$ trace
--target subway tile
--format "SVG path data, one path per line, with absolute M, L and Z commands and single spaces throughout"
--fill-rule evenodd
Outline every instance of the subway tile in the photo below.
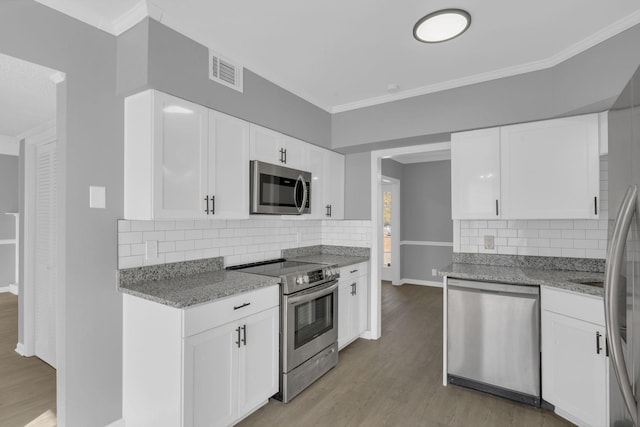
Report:
M 562 257 L 562 249 L 560 248 L 553 248 L 547 247 L 545 248 L 539 248 L 539 256 Z
M 527 227 L 527 221 L 525 220 L 508 220 L 508 228 L 515 229 L 526 229 Z
M 574 228 L 573 224 L 573 220 L 551 220 L 549 226 L 550 229 L 558 229 L 569 230 Z
M 118 220 L 117 223 L 117 231 L 120 233 L 126 232 L 130 232 L 131 230 L 131 221 L 125 220 Z
M 196 220 L 195 219 L 193 228 L 196 229 L 207 229 L 211 228 L 211 220 L 207 219 L 199 219 L 201 220 Z
M 176 241 L 176 250 L 179 251 L 185 251 L 192 250 L 195 248 L 195 244 L 193 240 L 184 240 L 182 241 Z
M 190 230 L 194 228 L 194 220 L 177 220 L 176 223 L 176 230 Z
M 138 256 L 121 257 L 119 260 L 119 269 L 131 268 L 143 266 L 143 256 L 138 255 Z
M 517 247 L 513 246 L 501 246 L 499 247 L 498 248 L 498 254 L 511 255 L 517 255 Z
M 565 257 L 579 258 L 583 258 L 587 255 L 585 249 L 578 249 L 562 248 L 562 256 Z
M 131 245 L 124 245 L 120 244 L 122 245 L 118 245 L 118 257 L 122 257 L 131 256 Z
M 598 229 L 598 220 L 574 220 L 574 228 L 577 229 Z
M 147 231 L 143 232 L 143 241 L 147 241 L 152 240 L 162 241 L 165 240 L 166 236 L 166 232 L 164 231 Z
M 487 228 L 487 221 L 485 220 L 473 220 L 469 222 L 470 226 L 470 228 Z
M 131 231 L 153 231 L 154 229 L 154 221 L 149 221 L 133 220 L 135 221 L 131 221 Z
M 171 252 L 165 254 L 165 261 L 168 263 L 180 262 L 185 261 L 185 253 L 183 252 Z
M 220 229 L 220 234 L 219 232 L 220 237 L 233 237 L 234 234 L 233 229 L 230 229 L 226 228 L 224 229 Z
M 206 249 L 203 249 L 203 257 L 206 258 L 211 258 L 220 256 L 220 250 L 217 248 L 210 248 Z
M 191 240 L 202 239 L 203 237 L 203 230 L 199 229 L 196 229 L 192 230 L 186 230 L 184 234 L 185 241 L 186 240 Z
M 586 258 L 599 259 L 606 259 L 606 251 L 601 249 L 587 249 L 585 252 L 585 256 Z
M 606 240 L 607 238 L 607 230 L 603 230 L 597 229 L 599 230 L 586 230 L 586 238 L 589 239 L 595 239 Z
M 586 234 L 584 229 L 577 229 L 575 230 L 562 230 L 562 238 L 565 239 L 585 239 Z
M 221 232 L 217 229 L 207 229 L 202 231 L 202 238 L 208 239 L 217 238 L 219 237 L 220 233 Z
M 185 251 L 185 260 L 191 260 L 202 259 L 203 257 L 203 251 L 200 249 L 196 250 L 191 250 Z
M 169 220 L 162 220 L 158 221 L 155 221 L 155 225 L 154 229 L 157 231 L 160 231 L 175 230 L 176 226 L 175 221 Z
M 536 256 L 540 253 L 539 252 L 538 248 L 534 247 L 518 247 L 518 255 L 523 255 Z
M 460 220 L 460 228 L 470 228 L 470 221 L 468 220 Z
M 511 237 L 517 237 L 517 234 L 518 230 L 514 229 L 506 228 L 508 229 L 499 229 L 498 232 L 498 237 L 506 237 L 504 238 Z
M 548 229 L 550 225 L 550 221 L 548 220 L 528 220 L 527 223 L 527 228 L 532 229 Z
M 165 237 L 166 241 L 174 241 L 185 240 L 185 231 L 181 230 L 177 230 L 175 231 L 166 231 L 165 233 Z
M 207 249 L 212 247 L 212 241 L 209 239 L 201 239 L 199 240 L 195 240 L 194 244 L 194 248 L 197 249 Z
M 118 234 L 118 243 L 121 244 L 131 244 L 142 243 L 142 232 L 124 232 Z
M 132 244 L 131 247 L 131 255 L 145 255 L 146 251 L 146 245 L 144 244 Z
M 518 237 L 521 238 L 538 238 L 540 232 L 536 229 L 518 229 Z
M 478 251 L 478 247 L 474 245 L 466 245 L 462 246 L 461 244 L 461 252 L 466 253 L 477 253 Z
M 173 241 L 168 241 L 166 242 L 159 242 L 158 247 L 159 254 L 160 253 L 174 252 L 176 250 L 175 247 L 175 242 Z
M 156 265 L 163 264 L 166 262 L 165 258 L 165 254 L 159 254 L 157 258 L 151 259 L 144 259 L 143 262 L 144 266 Z
M 567 239 L 550 239 L 550 243 L 549 246 L 553 248 L 573 248 L 573 240 Z
M 479 235 L 479 233 L 478 229 L 462 229 L 460 233 L 461 237 L 474 237 Z
M 490 228 L 500 229 L 507 228 L 507 221 L 505 220 L 491 220 L 487 221 L 487 227 Z
M 539 237 L 542 238 L 553 238 L 558 239 L 562 237 L 562 231 L 557 229 L 542 229 L 544 230 L 539 230 Z
M 598 249 L 598 240 L 584 240 L 580 239 L 578 240 L 574 240 L 574 248 L 579 249 L 579 248 L 586 249 Z

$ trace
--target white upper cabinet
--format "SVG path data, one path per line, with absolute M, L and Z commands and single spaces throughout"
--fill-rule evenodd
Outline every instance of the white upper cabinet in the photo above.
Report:
M 304 149 L 305 143 L 277 132 L 271 130 L 251 123 L 250 154 L 251 160 L 257 160 L 301 170 L 307 170 L 305 162 Z
M 311 211 L 310 218 L 321 219 L 344 219 L 344 188 L 345 160 L 343 155 L 307 143 L 305 149 L 306 157 L 306 164 L 309 170 L 312 174 L 311 193 Z
M 214 208 L 213 217 L 223 219 L 236 219 L 249 218 L 249 123 L 239 119 L 211 110 L 209 116 L 209 125 L 210 151 L 209 165 L 216 165 L 209 172 L 209 187 L 215 190 L 210 192 L 216 197 L 210 205 Z
M 248 123 L 173 96 L 151 90 L 128 97 L 125 101 L 125 218 L 142 220 L 196 218 L 249 218 L 248 200 L 249 130 Z
M 594 219 L 599 217 L 599 119 L 597 114 L 550 120 L 452 134 L 452 218 L 457 219 L 490 219 L 494 218 L 511 219 Z
M 503 206 L 504 217 L 517 219 L 540 218 L 598 218 L 599 194 L 599 131 L 597 114 L 587 115 L 501 127 L 501 163 Z
M 500 217 L 500 132 L 499 127 L 452 134 L 451 143 L 452 159 L 451 163 L 452 179 L 452 218 L 457 219 L 494 219 Z

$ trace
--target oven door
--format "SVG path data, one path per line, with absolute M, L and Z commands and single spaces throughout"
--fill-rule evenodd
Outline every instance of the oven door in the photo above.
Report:
M 310 212 L 310 189 L 311 173 L 257 161 L 251 161 L 251 179 L 250 189 L 251 193 L 250 214 L 290 214 L 297 215 Z
M 284 295 L 282 308 L 283 318 L 282 324 L 284 329 L 282 335 L 283 343 L 282 347 L 283 371 L 288 372 L 312 357 L 325 348 L 337 341 L 338 331 L 337 317 L 338 313 L 338 286 L 337 281 L 332 281 L 317 287 L 291 295 Z

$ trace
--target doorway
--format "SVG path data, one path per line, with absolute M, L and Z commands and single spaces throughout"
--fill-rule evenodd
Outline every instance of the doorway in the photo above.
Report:
M 400 217 L 400 180 L 390 177 L 382 176 L 382 192 L 381 196 L 382 206 L 382 211 L 381 215 L 382 223 L 381 231 L 382 249 L 382 262 L 381 279 L 390 282 L 395 285 L 400 285 Z

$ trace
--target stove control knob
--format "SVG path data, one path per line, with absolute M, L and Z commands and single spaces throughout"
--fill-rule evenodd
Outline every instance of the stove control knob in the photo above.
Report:
M 302 278 L 304 283 L 307 284 L 309 283 L 309 277 L 306 273 Z
M 326 279 L 331 279 L 332 277 L 332 272 L 330 268 L 326 268 L 324 271 L 325 280 Z
M 295 281 L 297 285 L 302 285 L 304 282 L 303 277 L 300 275 L 296 277 Z

